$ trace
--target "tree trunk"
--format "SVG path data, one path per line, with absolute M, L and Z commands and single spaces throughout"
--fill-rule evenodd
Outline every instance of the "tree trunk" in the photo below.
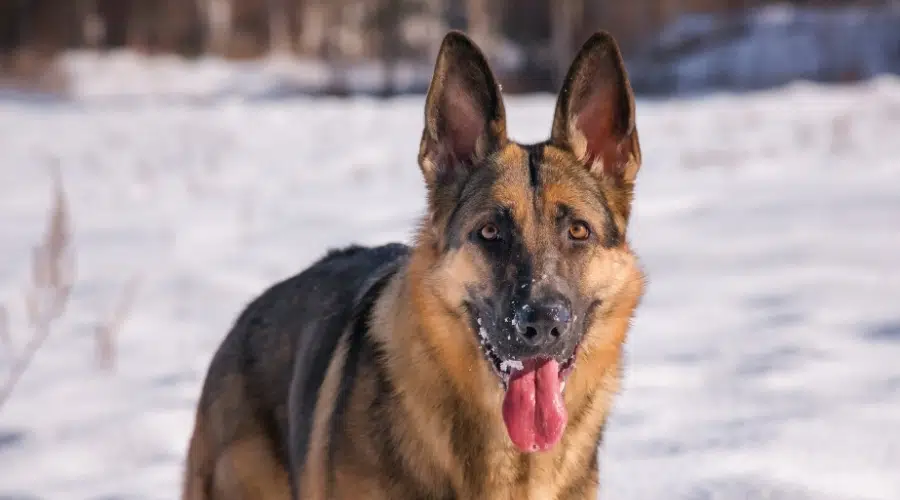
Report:
M 34 42 L 31 38 L 32 36 L 32 25 L 31 21 L 33 16 L 32 5 L 28 0 L 18 0 L 17 32 L 20 45 L 29 49 Z
M 326 63 L 330 66 L 331 76 L 327 93 L 336 96 L 349 96 L 349 66 L 346 61 L 346 57 L 341 48 L 339 38 L 340 31 L 344 22 L 344 0 L 322 0 L 327 3 L 324 7 L 325 14 L 323 23 L 324 31 L 322 52 Z
M 233 9 L 233 0 L 197 0 L 197 7 L 203 20 L 205 26 L 206 52 L 221 55 L 225 55 L 228 51 L 232 35 Z
M 300 47 L 303 54 L 319 57 L 323 57 L 326 49 L 326 37 L 329 26 L 329 7 L 324 3 L 328 0 L 306 0 L 302 9 L 300 28 Z
M 580 16 L 581 7 L 581 0 L 560 0 L 555 8 L 551 8 L 552 24 L 552 50 L 556 72 L 555 79 L 557 87 L 561 85 L 566 75 L 571 59 L 575 56 L 573 43 L 576 24 Z
M 269 31 L 270 51 L 277 53 L 291 53 L 293 44 L 290 29 L 286 0 L 267 0 L 269 27 Z
M 473 40 L 483 48 L 489 57 L 492 51 L 491 26 L 491 18 L 487 0 L 466 0 L 466 11 L 468 31 Z
M 95 50 L 105 43 L 105 23 L 99 14 L 95 0 L 76 0 L 77 17 L 79 24 L 79 42 L 89 48 Z
M 382 88 L 379 93 L 384 97 L 390 97 L 396 95 L 397 91 L 396 80 L 396 75 L 403 44 L 401 29 L 404 16 L 404 9 L 403 0 L 379 0 L 379 6 L 375 13 L 374 38 L 378 40 L 378 53 L 384 72 L 384 79 Z
M 129 48 L 141 51 L 149 51 L 151 47 L 151 38 L 153 6 L 148 4 L 147 0 L 134 0 L 129 3 L 131 8 L 127 20 L 127 32 L 126 43 Z

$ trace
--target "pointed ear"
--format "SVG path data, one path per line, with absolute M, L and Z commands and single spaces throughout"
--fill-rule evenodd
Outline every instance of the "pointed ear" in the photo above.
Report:
M 507 141 L 504 105 L 495 79 L 482 52 L 467 36 L 457 31 L 451 31 L 445 37 L 440 48 L 425 105 L 425 124 L 420 146 L 419 163 L 429 187 L 474 168 L 487 156 L 501 147 Z
M 633 94 L 618 45 L 609 33 L 601 31 L 593 35 L 582 47 L 570 67 L 559 95 L 552 127 L 551 140 L 555 145 L 571 151 L 598 177 L 612 177 L 632 183 L 642 162 L 635 121 L 635 107 Z

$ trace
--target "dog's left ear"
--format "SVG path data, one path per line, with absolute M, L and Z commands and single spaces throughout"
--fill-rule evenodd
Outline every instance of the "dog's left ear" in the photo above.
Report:
M 634 181 L 641 162 L 641 156 L 635 121 L 635 109 L 634 98 L 620 51 L 611 34 L 600 31 L 586 41 L 575 58 L 568 72 L 558 98 L 551 133 L 551 142 L 574 153 L 595 175 L 629 183 Z
M 481 50 L 465 35 L 458 31 L 452 31 L 445 36 L 440 48 L 425 105 L 425 125 L 420 145 L 419 162 L 429 188 L 453 178 L 469 169 L 476 167 L 489 155 L 500 148 L 507 140 L 504 106 L 498 85 Z

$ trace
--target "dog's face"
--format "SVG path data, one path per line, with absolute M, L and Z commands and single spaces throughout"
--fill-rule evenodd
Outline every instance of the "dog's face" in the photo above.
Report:
M 463 35 L 451 32 L 442 45 L 426 104 L 426 120 L 419 160 L 428 187 L 430 218 L 425 229 L 436 256 L 426 279 L 443 305 L 470 325 L 470 331 L 454 341 L 479 346 L 478 363 L 493 374 L 495 386 L 504 392 L 502 411 L 512 442 L 524 451 L 549 449 L 558 441 L 567 423 L 562 391 L 577 361 L 604 345 L 602 322 L 615 315 L 630 314 L 641 291 L 641 275 L 625 240 L 634 180 L 641 160 L 634 120 L 634 103 L 619 51 L 610 36 L 601 33 L 588 40 L 574 61 L 558 100 L 550 140 L 539 144 L 521 145 L 507 139 L 504 106 L 496 81 L 479 49 Z

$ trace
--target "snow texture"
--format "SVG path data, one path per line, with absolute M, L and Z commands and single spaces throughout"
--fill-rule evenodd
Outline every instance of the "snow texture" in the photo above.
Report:
M 601 452 L 603 498 L 640 500 L 679 499 L 897 500 L 900 496 L 900 281 L 900 82 L 885 78 L 848 88 L 796 85 L 760 94 L 637 104 L 645 164 L 639 176 L 630 239 L 649 275 L 649 287 L 629 337 L 625 384 L 616 402 Z M 0 101 L 0 301 L 9 307 L 14 351 L 28 340 L 22 295 L 29 279 L 30 248 L 41 239 L 52 197 L 49 165 L 60 165 L 73 217 L 78 279 L 69 308 L 0 415 L 0 499 L 172 499 L 178 496 L 183 458 L 202 381 L 212 354 L 241 308 L 269 284 L 298 271 L 332 246 L 408 241 L 423 211 L 423 184 L 415 161 L 422 118 L 422 96 L 389 101 L 309 99 L 166 99 L 136 91 L 136 100 Z M 110 314 L 128 280 L 139 277 L 136 301 L 118 335 L 119 360 L 114 374 L 98 370 L 94 356 L 96 323 Z M 554 101 L 548 95 L 507 99 L 511 133 L 519 140 L 539 140 L 547 135 Z M 10 366 L 11 350 L 0 341 L 0 374 Z M 185 82 L 171 74 L 173 88 Z M 216 87 L 196 76 L 198 86 Z
M 501 371 L 505 372 L 509 372 L 511 370 L 516 370 L 520 371 L 523 370 L 524 366 L 522 362 L 518 360 L 505 360 L 501 362 L 500 367 Z
M 113 102 L 143 100 L 193 100 L 199 102 L 227 99 L 251 101 L 321 93 L 333 88 L 339 81 L 345 83 L 347 92 L 370 94 L 383 89 L 389 73 L 379 61 L 367 61 L 347 65 L 339 72 L 321 61 L 291 58 L 275 55 L 258 60 L 237 62 L 211 57 L 188 60 L 175 56 L 161 55 L 149 57 L 129 51 L 114 51 L 103 55 L 92 52 L 73 51 L 62 56 L 59 61 L 60 70 L 72 80 L 73 84 L 68 90 L 69 94 L 82 100 Z M 432 61 L 413 63 L 405 62 L 399 63 L 392 76 L 395 87 L 400 92 L 424 92 L 428 85 L 432 69 Z

